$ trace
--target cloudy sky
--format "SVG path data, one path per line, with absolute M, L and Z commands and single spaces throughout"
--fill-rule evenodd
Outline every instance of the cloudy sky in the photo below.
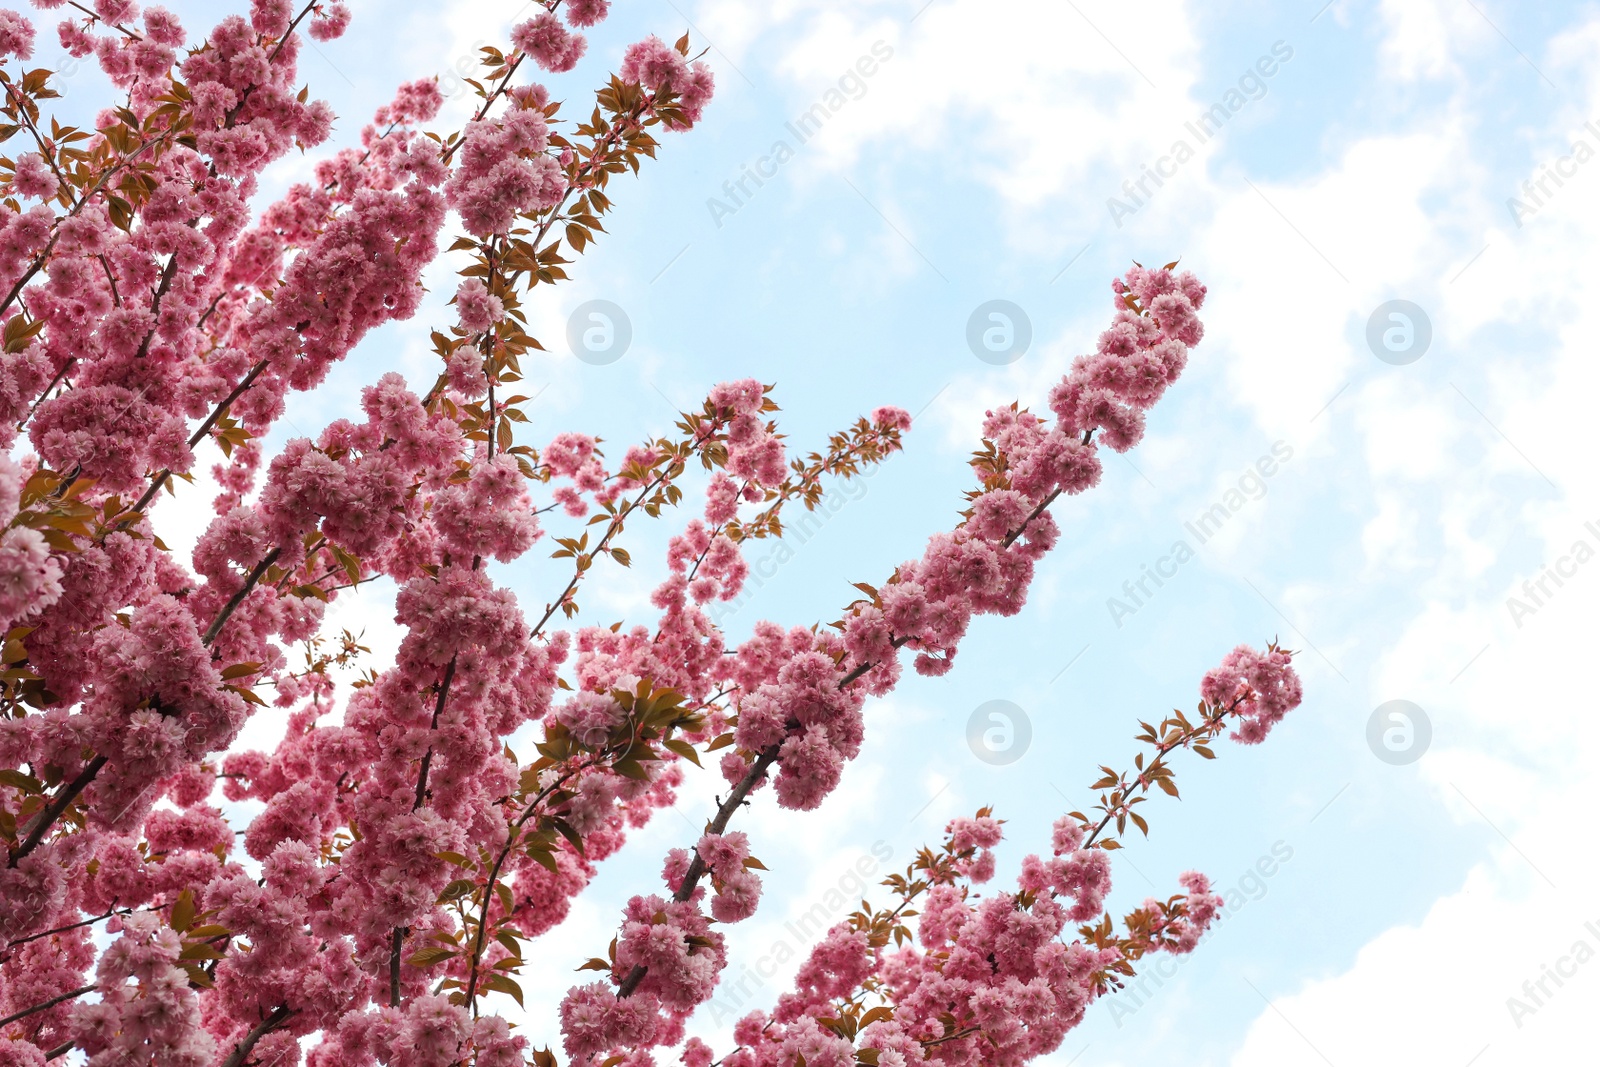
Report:
M 902 867 L 948 818 L 991 803 L 1009 823 L 1001 877 L 1044 843 L 1051 819 L 1088 803 L 1096 766 L 1130 761 L 1136 720 L 1194 703 L 1199 676 L 1238 641 L 1297 648 L 1308 699 L 1262 746 L 1178 767 L 1182 800 L 1148 804 L 1152 835 L 1118 854 L 1116 908 L 1173 892 L 1179 871 L 1203 869 L 1229 893 L 1229 917 L 1184 965 L 1099 1005 L 1047 1063 L 1493 1066 L 1588 1053 L 1600 975 L 1600 872 L 1584 815 L 1600 798 L 1593 670 L 1600 519 L 1593 465 L 1600 299 L 1589 255 L 1600 233 L 1600 12 L 1591 5 L 1474 0 L 1149 0 L 816 2 L 812 0 L 618 0 L 578 70 L 552 86 L 579 109 L 633 39 L 689 33 L 717 74 L 718 94 L 701 127 L 667 141 L 640 178 L 617 182 L 607 236 L 531 308 L 549 355 L 529 365 L 533 442 L 576 428 L 621 444 L 662 431 L 715 381 L 751 375 L 774 384 L 792 446 L 808 450 L 861 413 L 888 402 L 918 413 L 906 452 L 860 485 L 837 490 L 814 536 L 753 556 L 762 585 L 724 621 L 736 637 L 761 617 L 799 625 L 834 618 L 857 580 L 878 581 L 956 517 L 983 409 L 1018 398 L 1033 406 L 1110 317 L 1108 281 L 1131 263 L 1181 260 L 1210 286 L 1206 340 L 1127 461 L 1111 458 L 1099 490 L 1055 509 L 1065 534 L 1020 617 L 979 620 L 948 677 L 908 682 L 868 710 L 868 747 L 822 810 L 801 816 L 760 801 L 744 822 L 771 873 L 761 914 L 734 930 L 731 974 L 751 995 L 720 1000 L 719 1016 L 770 1005 L 794 967 L 761 963 L 807 944 L 789 924 L 840 888 L 859 899 L 857 871 Z M 306 55 L 305 78 L 337 107 L 347 139 L 402 78 L 450 72 L 528 12 L 514 0 L 360 1 L 352 34 Z M 565 928 L 544 940 L 525 1029 L 539 1041 L 556 1036 L 549 1006 L 610 937 L 623 899 L 657 877 L 662 853 L 695 837 L 721 781 L 703 774 L 606 869 Z M 451 289 L 441 265 L 427 315 L 375 334 L 284 430 L 308 435 L 352 407 L 356 388 L 390 367 L 431 382 L 426 336 Z M 582 618 L 602 623 L 643 617 L 672 521 L 630 545 L 636 567 L 599 574 Z M 569 316 L 591 299 L 623 309 L 632 341 L 614 363 L 580 362 L 566 342 Z M 380 658 L 394 647 L 390 591 L 374 588 L 331 621 L 365 628 Z M 528 605 L 547 601 L 554 571 L 536 560 L 501 573 Z M 179 545 L 206 504 L 197 490 L 161 517 Z M 1229 517 L 1202 542 L 1187 525 L 1219 503 Z M 1004 746 L 1000 756 L 968 739 L 975 716 Z M 985 327 L 1001 340 L 1031 335 L 1025 351 L 986 350 Z M 707 1012 L 699 1029 L 726 1052 L 728 1030 Z M 1130 598 L 1147 566 L 1177 573 Z M 268 196 L 310 166 L 296 160 L 278 171 Z M 262 717 L 251 743 L 269 744 L 278 725 Z M 89 103 L 86 73 L 68 91 Z M 1003 322 L 979 306 L 1007 300 Z

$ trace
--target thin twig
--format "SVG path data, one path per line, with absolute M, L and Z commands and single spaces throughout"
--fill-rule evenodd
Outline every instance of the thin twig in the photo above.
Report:
M 91 984 L 57 996 L 51 999 L 13 1014 L 0 1020 L 0 1028 L 39 1012 L 46 1010 L 64 1002 L 83 995 L 96 989 L 95 985 Z

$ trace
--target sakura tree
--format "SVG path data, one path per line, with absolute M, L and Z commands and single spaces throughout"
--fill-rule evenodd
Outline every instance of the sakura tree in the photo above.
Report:
M 985 418 L 963 518 L 824 625 L 757 624 L 748 640 L 729 644 L 706 608 L 740 594 L 746 541 L 783 535 L 785 515 L 898 451 L 911 418 L 885 406 L 793 457 L 773 422 L 773 388 L 750 379 L 719 385 L 668 434 L 609 456 L 585 433 L 531 434 L 516 387 L 532 350 L 524 308 L 603 232 L 617 176 L 640 172 L 666 132 L 690 131 L 713 95 L 713 77 L 687 41 L 640 40 L 587 108 L 565 111 L 533 75 L 570 72 L 608 0 L 552 0 L 483 55 L 474 116 L 458 130 L 431 131 L 442 97 L 433 81 L 405 83 L 351 145 L 323 156 L 314 178 L 258 212 L 250 207 L 266 167 L 329 139 L 332 112 L 297 86 L 302 34 L 327 41 L 348 28 L 344 4 L 259 0 L 194 39 L 170 12 L 121 0 L 35 0 L 58 13 L 61 46 L 96 63 L 123 96 L 83 129 L 51 117 L 52 72 L 29 66 L 37 30 L 24 14 L 1 9 L 0 332 L 0 840 L 0 1067 L 61 1059 L 110 1064 L 650 1065 L 660 1056 L 740 1067 L 1022 1063 L 1055 1049 L 1096 998 L 1114 993 L 1147 953 L 1192 951 L 1221 904 L 1200 873 L 1115 921 L 1105 909 L 1115 847 L 1153 788 L 1175 795 L 1173 759 L 1184 749 L 1209 759 L 1220 735 L 1255 744 L 1301 697 L 1288 651 L 1239 646 L 1201 681 L 1199 709 L 1142 724 L 1132 767 L 1105 772 L 1005 888 L 989 890 L 1002 823 L 984 809 L 885 882 L 885 902 L 829 930 L 776 1005 L 742 1019 L 719 1051 L 684 1030 L 728 963 L 722 930 L 759 907 L 762 867 L 735 821 L 766 786 L 783 808 L 816 809 L 860 751 L 872 699 L 894 689 L 906 655 L 922 675 L 946 673 L 974 615 L 1014 615 L 1059 532 L 1050 507 L 1097 484 L 1101 449 L 1129 450 L 1199 339 L 1205 288 L 1192 274 L 1137 267 L 1115 282 L 1112 324 L 1050 391 L 1045 415 L 1012 404 Z M 268 457 L 261 444 L 297 393 L 314 389 L 374 328 L 419 310 L 423 269 L 444 253 L 458 266 L 453 318 L 432 332 L 439 365 L 432 382 L 382 374 L 362 393 L 362 421 L 340 420 Z M 703 836 L 666 855 L 660 887 L 640 886 L 594 960 L 552 960 L 539 943 L 624 841 L 686 787 L 720 794 Z M 629 565 L 625 536 L 644 520 L 676 523 L 652 617 L 614 626 L 579 623 L 580 596 L 597 563 Z M 338 684 L 364 650 L 323 624 L 328 604 L 378 577 L 393 580 L 403 639 L 393 664 Z M 188 492 L 202 455 L 216 455 L 214 516 L 187 561 L 159 538 L 151 515 L 171 492 Z M 489 576 L 545 541 L 571 574 L 542 604 L 522 604 Z M 523 1004 L 517 974 L 530 965 L 594 970 L 557 1004 Z M 558 1013 L 563 1048 L 531 1050 L 505 1011 Z M 274 752 L 244 751 L 235 742 L 253 714 L 283 726 Z M 218 794 L 262 805 L 245 826 L 211 803 Z

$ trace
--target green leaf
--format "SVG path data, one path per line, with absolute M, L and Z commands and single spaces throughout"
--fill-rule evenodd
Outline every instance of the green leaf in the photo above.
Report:
M 586 854 L 584 843 L 580 835 L 568 824 L 564 820 L 554 819 L 553 824 L 554 828 L 569 842 L 580 855 Z
M 224 953 L 216 947 L 202 942 L 191 942 L 184 945 L 179 955 L 179 960 L 214 960 L 224 958 Z
M 451 958 L 457 954 L 454 950 L 440 946 L 426 946 L 414 953 L 406 962 L 415 967 L 424 967 L 437 962 Z
M 665 747 L 692 762 L 698 767 L 703 767 L 696 750 L 690 743 L 680 739 L 667 739 L 662 742 Z
M 188 939 L 200 941 L 231 935 L 233 931 L 227 927 L 216 924 L 209 924 L 192 927 L 187 933 Z
M 190 983 L 202 988 L 212 988 L 215 984 L 198 961 L 186 961 L 180 964 L 187 973 Z
M 503 928 L 495 933 L 495 939 L 511 953 L 520 960 L 522 955 L 521 944 L 513 934 Z
M 633 759 L 621 760 L 613 766 L 613 770 L 622 775 L 637 780 L 648 780 L 649 774 L 638 761 Z
M 12 769 L 0 769 L 0 782 L 27 793 L 34 794 L 43 793 L 43 783 L 33 777 Z
M 524 1006 L 523 995 L 520 985 L 506 974 L 500 973 L 493 973 L 488 980 L 485 987 L 491 990 L 506 993 L 512 996 L 520 1006 Z
M 197 912 L 193 893 L 188 889 L 184 889 L 173 906 L 170 915 L 170 925 L 175 931 L 184 932 L 192 925 Z
M 475 883 L 472 879 L 458 878 L 450 882 L 439 895 L 437 902 L 441 903 L 458 898 L 472 892 L 475 888 Z

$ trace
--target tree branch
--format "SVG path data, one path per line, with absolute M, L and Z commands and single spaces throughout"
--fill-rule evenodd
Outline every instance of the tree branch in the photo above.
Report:
M 214 641 L 227 621 L 242 602 L 255 587 L 266 570 L 280 557 L 282 547 L 272 549 L 256 566 L 241 586 L 224 606 L 205 633 L 202 643 L 208 646 Z
M 92 781 L 107 761 L 107 756 L 99 755 L 90 761 L 73 781 L 60 789 L 48 805 L 40 812 L 33 829 L 15 852 L 11 853 L 7 866 L 14 868 L 18 862 L 38 846 L 51 825 Z
M 707 829 L 707 833 L 722 834 L 735 812 L 777 759 L 780 746 L 774 745 L 763 750 L 747 772 L 720 806 L 716 815 Z M 706 863 L 695 850 L 688 870 L 673 900 L 680 902 L 687 901 L 693 894 L 699 880 L 707 871 Z M 636 964 L 621 984 L 617 994 L 619 998 L 630 996 L 637 988 L 647 973 L 647 967 Z
M 96 989 L 96 985 L 90 984 L 56 997 L 13 1014 L 0 1020 L 0 1028 L 31 1015 L 46 1010 L 66 1001 L 73 999 Z
M 242 1067 L 251 1052 L 260 1039 L 278 1027 L 289 1016 L 290 1010 L 280 1005 L 245 1036 L 220 1067 Z

